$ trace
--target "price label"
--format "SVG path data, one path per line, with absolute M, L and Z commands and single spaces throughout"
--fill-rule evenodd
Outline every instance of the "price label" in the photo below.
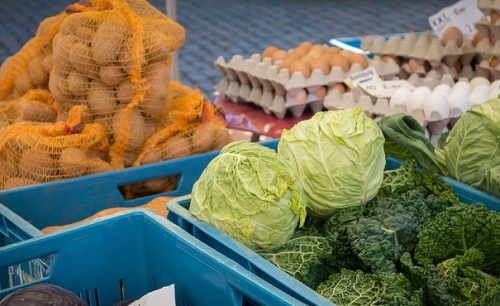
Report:
M 382 81 L 373 67 L 370 67 L 366 69 L 356 73 L 351 74 L 344 82 L 349 88 L 353 88 L 357 86 L 361 83 L 375 81 L 377 82 Z
M 444 33 L 448 27 L 454 26 L 460 29 L 463 35 L 464 40 L 471 40 L 477 31 L 475 25 L 483 16 L 477 5 L 477 0 L 461 0 L 450 6 L 444 8 L 428 18 L 429 24 L 438 37 L 441 39 Z
M 408 82 L 404 80 L 389 80 L 391 81 L 370 82 L 366 82 L 358 84 L 358 87 L 365 93 L 371 96 L 376 98 L 389 99 L 393 94 L 397 90 L 401 88 L 407 88 L 413 90 L 416 88 Z

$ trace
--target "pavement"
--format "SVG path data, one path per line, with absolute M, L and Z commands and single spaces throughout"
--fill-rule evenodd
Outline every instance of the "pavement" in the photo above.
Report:
M 213 64 L 220 55 L 229 60 L 234 54 L 240 54 L 245 57 L 261 52 L 268 46 L 273 45 L 286 49 L 292 48 L 304 41 L 327 44 L 331 38 L 358 37 L 365 35 L 400 33 L 430 29 L 427 17 L 456 2 L 455 0 L 416 1 L 412 0 L 362 0 L 358 1 L 296 0 L 256 0 L 252 1 L 234 0 L 185 0 L 177 2 L 177 21 L 186 29 L 186 40 L 179 52 L 180 81 L 186 85 L 198 87 L 206 95 L 210 97 L 221 78 Z M 44 19 L 59 13 L 68 5 L 77 1 L 61 0 L 40 1 L 26 0 L 0 0 L 0 63 L 19 50 L 35 34 L 39 23 Z M 166 13 L 166 2 L 162 0 L 152 0 L 148 2 L 162 11 Z

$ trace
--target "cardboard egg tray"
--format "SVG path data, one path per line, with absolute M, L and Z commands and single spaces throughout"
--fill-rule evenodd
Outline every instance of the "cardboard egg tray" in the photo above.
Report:
M 484 37 L 489 37 L 490 33 L 496 38 L 500 40 L 500 21 L 497 21 L 496 24 L 490 24 L 489 17 L 493 11 L 500 12 L 500 0 L 478 0 L 478 8 L 484 15 L 475 25 L 476 29 L 481 32 Z
M 448 118 L 442 118 L 438 120 L 432 120 L 425 118 L 423 112 L 413 113 L 409 113 L 404 106 L 398 105 L 394 108 L 390 108 L 389 99 L 375 98 L 362 92 L 359 88 L 355 88 L 348 92 L 341 94 L 336 90 L 328 92 L 324 100 L 324 105 L 328 110 L 344 109 L 358 106 L 364 109 L 367 116 L 375 119 L 398 113 L 407 113 L 411 115 L 428 131 L 430 135 L 438 136 L 452 128 L 460 117 Z M 406 80 L 415 87 L 424 86 L 432 90 L 439 84 L 446 84 L 452 87 L 455 83 L 454 77 L 448 74 L 440 76 L 436 73 L 430 73 L 425 77 L 421 77 L 415 73 Z M 465 78 L 460 81 L 467 81 Z
M 359 64 L 352 64 L 349 71 L 345 72 L 339 67 L 332 67 L 328 75 L 324 75 L 322 71 L 318 69 L 313 70 L 307 79 L 301 72 L 296 72 L 290 77 L 288 69 L 280 69 L 281 61 L 276 61 L 273 65 L 270 58 L 261 59 L 261 54 L 254 54 L 249 58 L 245 59 L 240 55 L 234 55 L 228 62 L 221 56 L 213 64 L 222 76 L 221 81 L 214 87 L 218 92 L 235 102 L 243 101 L 250 102 L 261 107 L 268 114 L 272 114 L 283 119 L 289 109 L 293 116 L 300 117 L 308 106 L 314 113 L 323 109 L 323 99 L 318 99 L 314 94 L 321 86 L 329 86 L 344 81 L 349 75 L 363 70 Z M 376 60 L 370 60 L 369 64 L 379 75 L 391 78 L 399 73 L 400 67 L 392 62 L 387 64 Z M 307 90 L 307 97 L 305 102 L 298 102 L 295 98 L 302 90 Z

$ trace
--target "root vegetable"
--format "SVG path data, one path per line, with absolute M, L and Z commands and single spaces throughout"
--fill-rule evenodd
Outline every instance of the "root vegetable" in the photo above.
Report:
M 49 75 L 53 67 L 53 54 L 51 53 L 44 57 L 42 61 L 42 65 L 45 71 L 46 71 Z
M 68 74 L 67 80 L 66 78 L 69 93 L 74 94 L 72 95 L 78 96 L 86 94 L 89 83 L 88 79 L 86 76 L 75 71 L 73 71 Z
M 100 68 L 100 80 L 104 83 L 109 86 L 114 86 L 119 84 L 126 76 L 123 71 L 119 66 L 112 65 L 110 66 L 104 66 Z
M 26 178 L 17 177 L 13 177 L 8 179 L 7 179 L 5 183 L 4 184 L 3 189 L 7 190 L 8 189 L 18 188 L 28 186 L 34 185 L 40 183 Z
M 80 42 L 83 42 L 89 45 L 92 40 L 93 36 L 95 35 L 95 31 L 93 28 L 84 26 L 82 25 L 83 26 L 79 26 L 74 33 L 75 37 L 77 37 Z
M 218 132 L 217 131 L 213 142 L 211 146 L 212 151 L 213 150 L 218 150 L 222 149 L 225 145 L 231 142 L 231 136 L 228 129 L 224 127 L 221 127 Z
M 118 19 L 111 19 L 103 22 L 101 24 L 96 31 L 91 42 L 93 59 L 98 65 L 103 66 L 115 61 L 118 59 L 119 54 L 124 42 L 131 33 L 129 25 L 125 21 Z
M 148 63 L 159 62 L 165 62 L 170 54 L 169 44 L 167 38 L 161 33 L 154 33 L 153 31 L 152 35 L 145 38 L 143 44 L 145 48 L 145 58 Z
M 39 55 L 32 58 L 28 65 L 28 71 L 33 85 L 44 85 L 48 83 L 49 76 L 46 70 L 44 69 L 43 64 L 43 56 Z
M 88 102 L 91 109 L 95 114 L 102 116 L 111 116 L 116 110 L 117 101 L 116 97 L 116 93 L 113 88 L 105 84 L 98 80 L 94 80 L 90 83 L 87 98 Z
M 193 153 L 196 154 L 205 152 L 209 151 L 216 135 L 217 131 L 217 127 L 211 122 L 208 121 L 201 124 L 195 129 L 191 139 L 192 149 L 193 147 Z
M 52 70 L 49 80 L 49 90 L 56 102 L 61 101 L 68 99 L 68 95 L 70 94 L 68 90 L 67 78 L 67 74 L 54 70 Z
M 34 88 L 34 87 L 31 81 L 31 78 L 27 69 L 24 69 L 14 80 L 14 84 L 15 88 L 19 93 L 23 94 L 30 90 Z
M 55 109 L 51 106 L 47 104 L 40 101 L 32 100 L 28 100 L 20 103 L 21 118 L 19 119 L 22 121 L 26 121 L 49 122 L 55 122 L 57 117 L 57 113 Z
M 162 160 L 167 160 L 180 158 L 188 156 L 192 154 L 191 147 L 189 140 L 180 136 L 174 136 L 169 139 L 162 144 Z
M 117 98 L 119 103 L 122 104 L 126 104 L 130 103 L 134 95 L 133 87 L 131 81 L 127 79 L 123 80 L 123 82 L 122 80 L 116 89 Z
M 61 174 L 64 178 L 72 178 L 82 176 L 86 174 L 87 168 L 87 158 L 86 154 L 82 149 L 75 147 L 67 147 L 62 150 L 58 162 L 58 167 Z
M 99 77 L 99 66 L 94 63 L 92 59 L 92 52 L 90 47 L 88 44 L 81 42 L 75 42 L 70 48 L 68 58 L 69 62 L 74 69 L 88 77 L 97 78 Z
M 113 171 L 113 169 L 109 163 L 97 157 L 89 157 L 88 161 L 87 174 L 94 174 L 103 173 L 111 171 Z
M 147 66 L 144 73 L 144 76 L 147 80 L 148 90 L 147 90 L 143 101 L 140 106 L 142 111 L 148 116 L 155 119 L 159 119 L 166 110 L 168 94 L 168 85 L 170 78 L 169 66 L 164 63 L 154 63 L 154 64 Z
M 24 150 L 23 154 L 22 154 L 18 164 L 19 173 L 22 177 L 42 183 L 51 181 L 57 178 L 58 174 L 57 163 L 53 159 L 50 154 L 39 149 L 35 148 L 31 148 Z
M 141 146 L 145 139 L 150 135 L 147 134 L 151 131 L 147 127 L 147 123 L 141 113 L 138 109 L 135 108 L 131 110 L 127 109 L 121 110 L 115 113 L 113 120 L 113 131 L 115 135 L 115 141 L 118 133 L 127 133 L 129 137 L 128 136 L 127 149 L 130 150 L 134 150 Z M 125 111 L 126 112 L 131 112 L 131 116 L 127 118 Z

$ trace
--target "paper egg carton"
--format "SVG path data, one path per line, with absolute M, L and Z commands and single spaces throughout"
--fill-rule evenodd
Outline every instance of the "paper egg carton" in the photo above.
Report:
M 365 36 L 361 38 L 361 49 L 369 51 L 375 55 L 380 56 L 387 55 L 398 56 L 404 59 L 414 59 L 418 62 L 420 66 L 416 73 L 423 75 L 427 74 L 423 67 L 425 60 L 429 63 L 431 67 L 438 71 L 442 68 L 443 64 L 449 68 L 449 71 L 443 70 L 443 74 L 449 73 L 455 62 L 459 59 L 463 66 L 470 66 L 474 59 L 478 54 L 471 40 L 464 40 L 459 48 L 455 41 L 450 39 L 444 47 L 439 37 L 437 37 L 428 30 L 423 32 L 419 35 L 415 32 L 410 32 L 405 35 L 396 34 L 389 37 L 387 39 L 383 36 Z M 410 72 L 406 62 L 401 68 Z
M 491 24 L 489 20 L 490 15 L 494 11 L 500 12 L 500 0 L 478 0 L 478 8 L 484 15 L 475 25 L 476 29 L 485 37 L 489 37 L 491 33 L 495 38 L 500 39 L 500 21 L 497 21 L 496 24 Z
M 451 129 L 465 112 L 471 108 L 490 99 L 499 93 L 500 80 L 495 84 L 488 85 L 490 92 L 485 94 L 485 85 L 488 79 L 481 77 L 475 77 L 470 81 L 465 78 L 455 81 L 451 75 L 438 76 L 433 73 L 423 78 L 414 73 L 406 80 L 416 88 L 408 92 L 403 100 L 406 104 L 396 103 L 396 91 L 390 99 L 375 98 L 366 94 L 358 88 L 342 94 L 335 90 L 328 93 L 324 100 L 324 106 L 328 109 L 344 109 L 357 106 L 362 107 L 367 115 L 375 119 L 397 113 L 405 113 L 413 116 L 427 131 L 431 140 L 435 142 L 442 133 Z M 410 94 L 416 92 L 421 89 L 422 94 L 413 96 L 413 106 L 409 105 Z M 445 94 L 445 101 L 447 105 L 443 105 L 443 98 L 437 98 L 432 94 L 439 94 Z M 421 105 L 415 107 L 416 103 Z
M 262 59 L 260 54 L 254 54 L 245 60 L 242 55 L 234 55 L 228 62 L 221 56 L 213 64 L 222 76 L 221 80 L 214 88 L 234 102 L 243 101 L 251 102 L 263 108 L 266 113 L 275 115 L 279 118 L 283 118 L 289 108 L 294 116 L 300 117 L 305 109 L 309 106 L 312 111 L 322 108 L 322 99 L 315 99 L 315 91 L 323 86 L 329 86 L 341 82 L 351 74 L 362 71 L 361 64 L 351 64 L 349 71 L 345 72 L 339 67 L 332 67 L 328 75 L 324 75 L 320 69 L 313 70 L 307 79 L 301 72 L 296 72 L 290 77 L 288 69 L 280 69 L 281 61 L 277 61 L 273 64 L 270 58 Z M 373 67 L 380 76 L 393 77 L 399 72 L 399 67 L 394 63 L 386 64 L 376 60 L 370 60 L 369 65 Z M 309 93 L 305 103 L 300 103 L 293 98 L 293 97 L 305 90 Z

